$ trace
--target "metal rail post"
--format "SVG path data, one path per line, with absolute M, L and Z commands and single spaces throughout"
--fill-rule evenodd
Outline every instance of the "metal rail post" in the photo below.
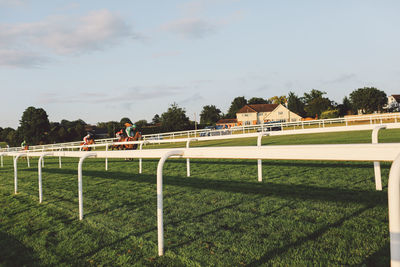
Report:
M 381 191 L 382 191 L 381 173 L 380 162 L 374 162 L 374 170 L 375 178 L 376 190 Z M 372 132 L 372 142 L 373 144 L 377 144 L 378 142 L 378 134 L 380 129 L 386 129 L 386 125 L 379 125 L 374 128 Z
M 30 160 L 28 154 L 26 154 L 27 161 L 27 165 L 29 169 L 30 167 Z
M 105 169 L 107 172 L 108 168 L 108 158 L 106 155 L 105 162 Z M 106 152 L 108 152 L 108 143 L 106 143 Z
M 400 153 L 395 159 L 392 164 L 390 171 L 388 185 L 388 198 L 389 220 L 390 244 L 390 248 L 391 266 L 400 266 Z
M 142 158 L 139 158 L 139 174 L 143 173 L 142 172 Z M 143 144 L 149 143 L 149 141 L 145 141 L 147 140 L 143 141 L 142 141 L 139 146 L 139 150 L 143 150 L 142 149 Z
M 80 158 L 78 165 L 78 189 L 79 207 L 79 220 L 82 220 L 83 218 L 83 202 L 82 183 L 82 169 L 83 161 L 87 158 L 96 156 L 96 154 L 94 153 L 89 153 L 81 157 Z
M 59 156 L 59 168 L 62 168 L 62 165 L 61 156 Z M 60 147 L 60 151 L 63 151 L 62 147 L 61 149 Z
M 50 153 L 45 153 L 40 156 L 38 162 L 38 177 L 39 195 L 39 203 L 42 203 L 43 194 L 42 193 L 42 167 L 41 162 L 43 162 L 44 156 L 49 155 L 53 155 L 53 153 L 49 152 Z
M 258 172 L 258 181 L 261 182 L 262 182 L 262 160 L 260 159 L 257 160 Z M 257 147 L 260 147 L 261 145 L 261 140 L 263 136 L 269 136 L 269 133 L 262 133 L 258 135 L 257 140 Z
M 165 162 L 169 157 L 174 156 L 182 156 L 185 152 L 181 150 L 172 150 L 163 155 L 160 159 L 157 168 L 157 221 L 158 243 L 158 252 L 159 256 L 163 256 L 164 252 L 164 239 L 163 218 L 163 167 Z
M 187 177 L 190 177 L 190 160 L 191 159 L 187 158 Z M 198 141 L 198 139 L 188 139 L 186 143 L 186 148 L 189 148 L 190 144 L 190 141 Z
M 26 156 L 28 154 L 24 153 L 22 153 L 15 156 L 14 161 L 14 194 L 17 194 L 18 187 L 17 174 L 17 162 L 18 158 L 22 156 Z

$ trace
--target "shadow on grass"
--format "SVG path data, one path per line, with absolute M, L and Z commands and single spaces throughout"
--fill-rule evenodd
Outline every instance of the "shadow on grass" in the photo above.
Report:
M 373 162 L 338 162 L 316 161 L 300 161 L 270 160 L 263 160 L 263 164 L 270 167 L 274 166 L 279 167 L 285 166 L 286 167 L 314 167 L 319 168 L 323 167 L 334 168 L 369 168 L 373 169 Z M 245 160 L 241 159 L 235 160 L 225 160 L 227 159 L 219 160 L 208 160 L 190 159 L 190 162 L 194 164 L 207 165 L 218 165 L 222 164 L 227 165 L 233 165 L 242 166 L 242 165 L 253 166 L 251 165 L 257 166 L 257 160 Z M 156 164 L 160 161 L 157 159 L 143 159 L 143 162 L 151 162 Z M 177 163 L 177 162 L 181 162 L 182 164 L 186 164 L 186 160 L 178 159 L 171 159 L 170 161 Z M 381 164 L 381 169 L 390 169 L 390 164 Z M 121 161 L 112 161 L 115 162 L 124 162 L 123 160 Z M 137 159 L 132 163 L 136 163 Z M 109 164 L 113 164 L 110 161 Z
M 39 258 L 35 254 L 35 253 L 32 249 L 27 247 L 18 240 L 12 236 L 6 233 L 0 231 L 0 266 L 42 266 Z
M 387 205 L 387 194 L 380 191 L 356 190 L 341 188 L 335 188 L 321 187 L 310 185 L 288 184 L 280 184 L 268 182 L 259 183 L 257 182 L 221 180 L 193 177 L 185 177 L 181 176 L 174 176 L 164 175 L 163 182 L 164 186 L 173 186 L 197 189 L 246 194 L 252 194 L 277 197 L 290 199 L 311 200 L 338 202 L 350 202 L 367 204 L 374 203 L 378 205 Z M 109 172 L 101 171 L 88 170 L 83 172 L 83 180 L 88 177 L 98 178 L 112 180 L 128 181 L 128 182 L 152 184 L 156 187 L 156 175 L 142 174 L 133 174 L 124 172 L 108 171 Z M 76 175 L 76 171 L 64 169 L 46 169 L 45 172 L 49 174 L 61 174 Z M 168 192 L 168 188 L 164 191 Z
M 287 253 L 291 249 L 301 245 L 308 241 L 314 241 L 320 237 L 333 228 L 340 227 L 344 222 L 358 216 L 369 209 L 373 208 L 375 205 L 368 205 L 340 219 L 333 223 L 329 223 L 310 234 L 293 242 L 278 248 L 272 250 L 264 254 L 261 258 L 250 263 L 245 266 L 258 266 L 269 261 L 274 258 L 278 257 L 283 254 Z M 387 247 L 383 246 L 381 250 L 377 253 L 376 257 L 380 260 L 382 255 L 388 253 Z M 334 264 L 343 265 L 343 263 L 337 262 L 331 263 Z M 370 261 L 372 263 L 375 258 L 371 258 Z
M 366 259 L 363 265 L 365 264 L 367 266 L 389 266 L 390 264 L 390 244 L 388 241 L 387 243 L 383 245 L 381 249 L 370 256 Z

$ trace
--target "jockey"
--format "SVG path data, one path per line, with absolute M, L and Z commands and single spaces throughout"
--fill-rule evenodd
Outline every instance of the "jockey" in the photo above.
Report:
M 124 130 L 122 129 L 116 133 L 116 138 L 118 138 L 118 140 L 121 140 L 124 134 Z
M 137 131 L 136 126 L 135 124 L 127 123 L 125 123 L 126 128 L 125 131 L 129 139 L 129 137 L 134 137 Z
M 94 139 L 93 133 L 89 132 L 87 134 L 83 139 L 84 145 L 88 145 L 89 144 L 89 140 L 92 139 Z
M 29 147 L 24 139 L 23 142 L 21 144 L 21 148 L 25 150 L 28 150 L 29 148 Z

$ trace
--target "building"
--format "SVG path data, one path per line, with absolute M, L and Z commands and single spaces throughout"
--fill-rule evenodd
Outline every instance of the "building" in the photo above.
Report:
M 389 110 L 398 108 L 400 104 L 400 95 L 392 95 L 388 97 L 388 101 L 386 106 L 383 108 Z
M 252 125 L 265 123 L 275 121 L 296 122 L 302 120 L 302 117 L 292 112 L 281 104 L 248 104 L 243 107 L 236 113 L 237 121 L 238 125 Z
M 226 129 L 236 126 L 238 126 L 238 122 L 237 119 L 220 119 L 217 123 L 216 121 L 216 126 L 220 126 L 224 129 Z

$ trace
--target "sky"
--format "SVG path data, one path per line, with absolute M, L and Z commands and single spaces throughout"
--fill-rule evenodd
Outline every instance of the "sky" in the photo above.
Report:
M 312 89 L 325 91 L 330 99 L 339 103 L 355 89 L 372 86 L 384 91 L 388 95 L 400 93 L 400 1 L 394 0 L 279 0 L 204 0 L 180 1 L 176 0 L 118 1 L 0 0 L 0 127 L 18 127 L 23 111 L 30 106 L 44 109 L 52 122 L 81 119 L 87 123 L 94 124 L 129 117 L 133 122 L 144 119 L 150 122 L 156 113 L 160 115 L 173 103 L 185 109 L 189 118 L 198 120 L 203 106 L 214 105 L 226 114 L 233 99 L 238 96 L 269 98 L 276 95 L 286 95 L 291 91 L 300 96 Z

